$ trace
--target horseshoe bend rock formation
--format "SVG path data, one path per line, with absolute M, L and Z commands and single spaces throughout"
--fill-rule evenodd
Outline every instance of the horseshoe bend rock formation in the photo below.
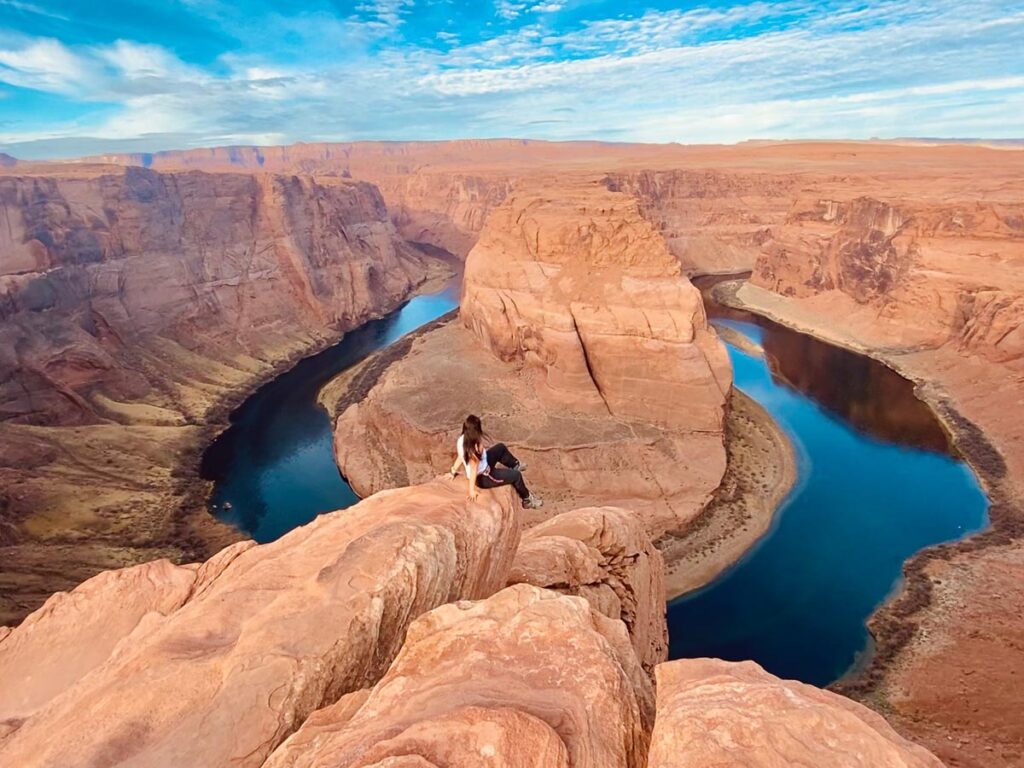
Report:
M 590 504 L 624 506 L 642 513 L 652 536 L 682 526 L 701 509 L 724 473 L 723 406 L 731 385 L 731 370 L 725 349 L 708 325 L 699 293 L 687 280 L 661 237 L 639 213 L 636 202 L 592 178 L 573 178 L 520 189 L 494 211 L 467 262 L 461 324 L 449 323 L 408 341 L 406 357 L 378 359 L 350 378 L 357 383 L 358 397 L 327 398 L 336 415 L 335 448 L 339 466 L 360 494 L 424 479 L 450 467 L 457 430 L 467 412 L 481 413 L 491 434 L 509 442 L 530 466 L 528 480 L 553 503 L 545 510 L 562 511 Z
M 697 659 L 668 662 L 657 667 L 657 715 L 648 764 L 649 768 L 701 768 L 705 766 L 743 766 L 753 768 L 799 765 L 844 768 L 941 768 L 942 763 L 923 748 L 900 737 L 880 715 L 844 697 L 794 681 L 779 680 L 752 662 L 727 662 L 715 659 Z
M 533 185 L 517 192 L 491 215 L 483 235 L 467 262 L 461 313 L 463 321 L 499 360 L 541 369 L 545 393 L 560 402 L 690 430 L 721 431 L 724 399 L 731 383 L 731 369 L 723 346 L 707 323 L 700 292 L 682 276 L 681 267 L 660 236 L 640 214 L 636 200 L 589 180 Z
M 209 437 L 206 425 L 221 418 L 220 405 L 287 362 L 337 338 L 340 333 L 395 305 L 426 276 L 425 262 L 396 233 L 378 191 L 370 184 L 345 180 L 262 174 L 159 173 L 139 168 L 20 164 L 0 174 L 0 445 L 1 622 L 19 619 L 57 588 L 68 588 L 101 570 L 160 557 L 200 557 L 238 535 L 218 526 L 198 499 L 183 501 L 188 492 L 175 476 Z
M 639 518 L 628 510 L 606 507 L 575 510 L 561 514 L 526 531 L 514 560 L 510 576 L 510 583 L 527 583 L 586 598 L 595 609 L 605 615 L 624 622 L 642 667 L 652 675 L 654 667 L 667 659 L 668 641 L 666 621 L 664 571 L 662 557 L 649 538 Z
M 383 674 L 403 643 L 407 626 L 415 617 L 445 602 L 489 596 L 504 585 L 519 538 L 519 524 L 509 491 L 489 492 L 468 508 L 463 495 L 437 482 L 383 493 L 341 512 L 325 515 L 269 545 L 236 544 L 202 565 L 153 564 L 97 576 L 69 595 L 54 596 L 46 606 L 0 640 L 0 765 L 79 766 L 130 763 L 136 765 L 259 765 L 311 712 L 373 683 Z M 621 646 L 630 647 L 620 624 Z M 102 620 L 109 634 L 98 631 Z
M 302 768 L 383 765 L 469 765 L 620 766 L 634 768 L 644 767 L 654 712 L 651 683 L 640 667 L 621 622 L 607 618 L 584 600 L 525 585 L 515 585 L 482 602 L 449 604 L 420 617 L 409 629 L 406 644 L 385 676 L 358 703 L 342 702 L 335 712 L 318 713 L 271 756 L 267 768 Z M 474 737 L 487 741 L 474 755 Z

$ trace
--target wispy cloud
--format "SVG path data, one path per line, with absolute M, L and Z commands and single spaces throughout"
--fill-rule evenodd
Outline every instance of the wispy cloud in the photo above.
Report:
M 868 3 L 799 0 L 641 13 L 635 16 L 595 18 L 566 27 L 551 25 L 561 2 L 496 2 L 495 14 L 519 21 L 464 43 L 458 24 L 429 33 L 434 45 L 398 39 L 429 0 L 379 0 L 359 4 L 348 15 L 328 15 L 321 11 L 233 23 L 242 45 L 204 64 L 186 61 L 168 47 L 128 40 L 75 46 L 50 38 L 0 36 L 0 83 L 84 104 L 95 102 L 116 106 L 98 116 L 19 128 L 16 120 L 0 124 L 0 142 L 12 153 L 72 152 L 75 137 L 151 148 L 231 142 L 523 135 L 551 138 L 606 138 L 654 141 L 731 141 L 762 137 L 858 137 L 907 135 L 1024 136 L 1024 3 L 978 0 L 968 7 L 957 0 L 890 0 Z M 203 10 L 214 16 L 232 11 L 212 4 Z

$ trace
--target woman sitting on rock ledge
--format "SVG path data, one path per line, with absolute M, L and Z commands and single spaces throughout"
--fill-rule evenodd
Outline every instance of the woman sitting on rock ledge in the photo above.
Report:
M 455 478 L 460 467 L 464 465 L 468 480 L 468 494 L 470 500 L 476 500 L 478 488 L 490 489 L 506 485 L 513 485 L 525 508 L 534 509 L 543 506 L 543 501 L 529 492 L 522 475 L 526 468 L 509 450 L 502 442 L 484 448 L 485 434 L 480 417 L 470 414 L 465 420 L 457 444 L 457 457 L 451 468 L 451 477 Z

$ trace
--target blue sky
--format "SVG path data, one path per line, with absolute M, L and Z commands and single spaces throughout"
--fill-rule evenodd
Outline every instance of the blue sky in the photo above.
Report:
M 928 136 L 1000 138 L 1024 136 L 1024 0 L 890 0 L 886 2 L 669 2 L 617 0 L 312 0 L 298 4 L 260 0 L 0 0 L 0 150 L 28 158 L 243 143 L 271 144 L 325 140 L 521 137 L 624 141 L 733 142 L 753 138 L 850 138 Z

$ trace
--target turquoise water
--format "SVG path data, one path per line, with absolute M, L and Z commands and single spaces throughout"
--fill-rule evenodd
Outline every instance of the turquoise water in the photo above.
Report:
M 417 296 L 387 317 L 369 323 L 346 335 L 342 341 L 321 353 L 306 359 L 259 389 L 231 415 L 231 425 L 205 452 L 200 470 L 203 477 L 216 483 L 210 500 L 216 516 L 241 529 L 261 543 L 271 541 L 325 512 L 350 506 L 359 500 L 340 474 L 333 457 L 332 426 L 326 412 L 317 404 L 317 392 L 334 376 L 406 334 L 452 310 L 458 305 L 458 285 L 454 282 L 439 293 Z
M 771 531 L 740 562 L 706 587 L 671 603 L 668 613 L 671 658 L 711 656 L 732 660 L 753 659 L 775 674 L 823 686 L 841 677 L 870 646 L 865 621 L 897 586 L 904 560 L 925 547 L 965 536 L 986 526 L 987 500 L 968 466 L 951 456 L 938 423 L 913 395 L 911 384 L 878 363 L 771 324 L 719 318 L 714 323 L 730 326 L 765 348 L 767 357 L 754 357 L 729 345 L 736 386 L 761 404 L 790 436 L 798 457 L 799 481 L 777 514 Z

